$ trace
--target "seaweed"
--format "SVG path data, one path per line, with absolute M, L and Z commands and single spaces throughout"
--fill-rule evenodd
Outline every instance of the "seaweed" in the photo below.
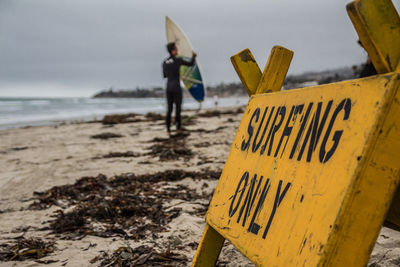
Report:
M 106 133 L 102 133 L 94 135 L 91 136 L 92 139 L 100 139 L 104 140 L 112 138 L 119 138 L 124 137 L 123 135 L 107 132 Z
M 191 149 L 188 148 L 187 149 L 185 139 L 191 134 L 187 132 L 181 132 L 173 135 L 169 138 L 159 138 L 157 137 L 151 140 L 153 144 L 148 147 L 149 152 L 145 154 L 154 157 L 159 157 L 160 161 L 166 161 L 177 160 L 182 158 L 187 161 L 192 158 L 194 154 Z
M 50 230 L 53 234 L 62 235 L 62 239 L 80 239 L 87 235 L 92 235 L 104 237 L 120 236 L 126 239 L 142 239 L 151 234 L 155 239 L 158 233 L 166 230 L 165 226 L 173 219 L 180 215 L 181 208 L 169 208 L 164 205 L 172 199 L 190 200 L 199 199 L 210 199 L 211 195 L 200 194 L 184 185 L 164 186 L 159 182 L 177 181 L 190 177 L 194 179 L 219 179 L 220 172 L 207 169 L 201 172 L 191 172 L 180 170 L 169 170 L 152 174 L 138 175 L 131 173 L 122 174 L 108 178 L 101 173 L 96 177 L 83 177 L 70 185 L 56 186 L 44 192 L 34 192 L 36 199 L 28 208 L 33 209 L 45 209 L 62 202 L 64 207 L 74 207 L 66 212 L 58 209 L 55 214 L 55 219 L 49 221 L 49 226 L 41 230 Z M 197 214 L 204 214 L 205 207 L 198 210 Z
M 0 244 L 0 261 L 22 261 L 30 259 L 39 259 L 46 256 L 54 251 L 56 247 L 54 241 L 44 241 L 39 238 L 29 238 L 29 239 L 22 237 L 18 237 L 17 239 L 5 244 Z
M 188 259 L 185 255 L 172 252 L 169 249 L 165 251 L 157 252 L 155 249 L 145 245 L 143 245 L 132 249 L 134 248 L 128 247 L 121 247 L 116 250 L 110 255 L 108 253 L 104 252 L 100 255 L 92 259 L 89 263 L 94 263 L 101 260 L 99 266 L 118 266 L 122 267 L 145 266 L 187 266 Z

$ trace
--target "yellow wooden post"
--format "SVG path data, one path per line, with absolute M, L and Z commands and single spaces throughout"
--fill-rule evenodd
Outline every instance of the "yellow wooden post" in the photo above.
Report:
M 280 90 L 283 85 L 284 80 L 290 65 L 291 60 L 293 56 L 293 52 L 281 46 L 274 46 L 271 52 L 266 65 L 262 74 L 252 54 L 249 49 L 245 49 L 231 57 L 232 63 L 238 75 L 250 96 L 256 93 L 259 94 L 267 92 Z M 214 266 L 217 260 L 223 245 L 225 238 L 221 235 L 208 224 L 207 223 L 192 263 L 192 267 L 207 267 Z
M 347 5 L 347 11 L 359 36 L 360 41 L 368 53 L 378 73 L 385 73 L 394 71 L 399 63 L 400 59 L 400 18 L 391 0 L 357 0 Z
M 250 96 L 256 93 L 257 87 L 261 78 L 262 74 L 260 69 L 254 57 L 248 48 L 247 48 L 232 56 L 231 61 L 238 75 L 248 94 Z
M 360 40 L 371 59 L 378 73 L 386 73 L 394 71 L 400 72 L 400 18 L 391 0 L 382 0 L 378 1 L 370 0 L 357 0 L 347 5 L 347 10 L 349 15 L 358 34 Z M 396 195 L 388 212 L 386 226 L 397 229 L 400 227 L 400 196 Z
M 206 225 L 204 231 L 196 252 L 192 265 L 194 267 L 205 267 L 214 266 L 217 260 L 222 248 L 225 238 L 207 224 Z
M 283 85 L 287 73 L 293 56 L 293 51 L 292 51 L 281 46 L 274 46 L 272 49 L 266 65 L 262 74 L 252 54 L 249 49 L 245 49 L 231 57 L 232 63 L 238 75 L 250 96 L 256 94 L 279 91 Z
M 280 46 L 274 46 L 271 52 L 266 65 L 262 76 L 261 81 L 258 85 L 257 89 L 256 94 L 261 94 L 263 93 L 280 91 L 289 68 L 293 55 L 293 51 L 292 51 Z

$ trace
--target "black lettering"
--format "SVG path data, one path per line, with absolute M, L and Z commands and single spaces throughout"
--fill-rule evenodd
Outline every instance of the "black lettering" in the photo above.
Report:
M 297 105 L 293 116 L 293 121 L 295 122 L 297 118 L 297 115 L 302 113 L 304 106 L 304 104 L 299 104 L 301 105 Z
M 242 176 L 239 182 L 234 195 L 232 199 L 231 204 L 229 210 L 229 217 L 232 217 L 236 212 L 239 206 L 245 190 L 248 182 L 249 173 L 246 171 Z M 244 184 L 242 188 L 240 196 L 234 209 L 233 208 L 234 203 L 237 195 L 240 189 L 243 182 L 244 182 Z
M 291 184 L 289 181 L 287 184 L 282 192 L 283 193 L 280 193 L 282 184 L 282 180 L 280 180 L 278 186 L 272 211 L 270 216 L 266 227 L 264 231 L 263 238 L 264 239 L 265 239 L 271 225 L 273 219 L 275 215 L 277 209 L 281 203 L 291 185 Z
M 260 113 L 260 108 L 257 108 L 253 113 L 249 122 L 248 126 L 248 130 L 249 138 L 247 142 L 244 139 L 241 145 L 241 150 L 243 151 L 247 150 L 250 146 L 250 144 L 254 129 L 252 126 L 252 122 L 255 117 L 256 117 L 256 122 L 258 121 Z
M 292 159 L 296 150 L 300 139 L 304 131 L 306 123 L 307 123 L 309 115 L 313 105 L 313 102 L 310 102 L 307 109 L 306 114 L 299 120 L 303 122 L 302 123 L 300 127 L 300 129 L 298 133 L 294 144 L 291 151 L 289 158 Z
M 342 109 L 344 109 L 344 115 L 343 120 L 348 120 L 351 110 L 351 98 L 347 98 L 342 100 L 336 108 L 333 114 L 328 127 L 321 145 L 319 156 L 319 159 L 321 163 L 325 163 L 332 157 L 336 150 L 338 146 L 340 140 L 343 133 L 343 130 L 339 130 L 334 133 L 332 140 L 334 143 L 331 148 L 327 153 L 326 150 L 326 144 L 328 139 L 331 132 L 337 116 Z
M 256 223 L 255 222 L 256 217 L 261 210 L 263 206 L 264 202 L 269 190 L 270 186 L 269 181 L 271 180 L 268 178 L 265 183 L 263 188 L 259 199 L 254 212 L 250 223 L 248 229 L 248 231 L 252 233 L 257 235 L 260 228 L 260 226 Z M 263 176 L 261 176 L 259 183 L 260 185 L 263 179 Z
M 242 151 L 249 149 L 250 145 L 251 138 L 253 137 L 253 133 L 254 129 L 253 126 L 251 126 L 252 123 L 254 118 L 256 117 L 256 121 L 257 123 L 259 116 L 260 118 L 260 108 L 256 108 L 256 109 L 251 116 L 249 123 L 249 124 L 247 127 L 247 132 L 249 135 L 249 140 L 247 140 L 247 142 L 244 140 L 243 139 L 242 146 Z
M 292 106 L 289 116 L 281 137 L 274 155 L 274 157 L 277 157 L 279 150 L 281 146 L 283 140 L 286 135 L 288 137 L 284 147 L 285 148 L 288 141 L 293 127 L 289 127 L 289 124 L 291 120 L 293 113 L 295 109 L 295 106 Z
M 260 153 L 260 155 L 264 154 L 265 151 L 268 143 L 270 143 L 270 146 L 268 155 L 270 155 L 271 146 L 273 141 L 273 137 L 279 128 L 281 124 L 286 111 L 286 108 L 283 106 L 279 107 L 278 108 L 274 118 L 273 122 L 271 125 L 269 133 L 267 138 L 264 144 L 261 148 Z M 281 117 L 280 121 L 277 126 L 276 122 L 278 115 L 281 115 Z M 283 114 L 283 116 L 281 111 L 283 107 L 284 108 Z M 271 138 L 272 135 L 272 140 Z
M 253 141 L 252 150 L 253 153 L 257 151 L 261 144 L 264 138 L 266 130 L 268 126 L 272 115 L 274 111 L 275 107 L 273 106 L 272 108 L 266 124 L 263 131 L 259 141 L 257 142 L 258 137 L 260 130 L 263 125 L 264 119 L 266 114 L 268 110 L 268 107 L 266 107 L 262 117 L 262 119 L 258 128 L 257 132 Z
M 331 108 L 333 101 L 334 100 L 330 100 L 327 105 L 323 116 L 321 122 L 320 121 L 320 116 L 322 108 L 322 102 L 319 102 L 317 108 L 316 112 L 314 114 L 305 137 L 304 141 L 298 156 L 297 160 L 300 161 L 310 136 L 311 134 L 311 139 L 310 139 L 308 152 L 306 161 L 310 163 L 312 156 L 312 154 L 315 150 L 317 145 L 323 129 L 327 118 Z
M 250 214 L 255 198 L 258 192 L 260 186 L 260 182 L 259 182 L 255 192 L 254 193 L 254 189 L 257 179 L 257 175 L 256 173 L 251 181 L 249 189 L 247 192 L 247 194 L 238 216 L 237 222 L 238 224 L 240 220 L 243 213 L 243 211 L 245 211 L 242 223 L 242 226 L 244 226 L 246 222 L 247 218 Z
M 269 143 L 268 156 L 270 156 L 273 144 L 274 138 L 274 137 L 276 133 L 279 129 L 282 124 L 283 121 L 285 117 L 286 111 L 286 107 L 284 106 L 282 106 L 281 111 L 280 109 L 279 115 L 281 115 L 281 117 L 279 123 L 275 126 L 271 136 L 270 142 Z

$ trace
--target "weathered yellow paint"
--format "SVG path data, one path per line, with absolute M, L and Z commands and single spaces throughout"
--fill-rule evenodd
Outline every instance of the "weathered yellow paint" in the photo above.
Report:
M 255 94 L 258 85 L 262 75 L 261 71 L 257 63 L 249 49 L 244 49 L 230 58 L 233 65 L 247 92 L 249 96 Z
M 366 265 L 382 225 L 383 220 L 389 208 L 399 183 L 400 173 L 400 95 L 399 84 L 397 81 L 393 83 L 393 90 L 389 90 L 386 95 L 375 125 L 368 138 L 364 156 L 357 169 L 351 189 L 347 194 L 336 222 L 339 227 L 331 236 L 332 241 L 327 249 L 327 252 L 324 259 L 324 263 L 328 263 L 333 266 L 355 266 L 361 262 Z M 359 238 L 353 239 L 350 233 L 354 233 Z M 399 79 L 399 74 L 395 74 L 395 79 Z M 357 249 L 353 246 L 359 246 Z
M 205 267 L 214 266 L 217 260 L 225 240 L 221 235 L 207 224 L 205 228 L 200 242 L 193 260 L 192 267 Z
M 280 91 L 289 68 L 291 61 L 293 57 L 293 51 L 292 51 L 280 46 L 274 46 L 271 52 L 266 65 L 264 69 L 263 74 L 257 88 L 256 94 L 260 94 L 264 93 Z
M 378 73 L 387 73 L 395 70 L 400 61 L 400 18 L 391 0 L 357 0 L 347 5 L 347 10 L 350 17 L 362 43 L 369 55 Z
M 262 74 L 260 69 L 249 49 L 245 49 L 231 57 L 231 61 L 238 75 L 246 89 L 249 95 L 258 94 L 276 91 L 279 91 L 282 87 L 292 59 L 293 57 L 293 51 L 280 46 L 274 46 L 270 54 L 266 65 Z
M 364 47 L 367 51 L 378 73 L 386 73 L 394 70 L 400 73 L 400 18 L 391 0 L 374 1 L 368 0 L 358 0 L 347 5 L 347 10 L 355 28 Z M 400 228 L 400 196 L 398 192 L 393 201 L 387 216 L 387 226 L 396 229 Z
M 205 219 L 209 225 L 230 241 L 245 255 L 256 264 L 262 266 L 365 266 L 383 222 L 399 180 L 400 168 L 400 116 L 400 74 L 392 73 L 368 78 L 275 93 L 252 96 L 247 107 Z M 313 139 L 315 145 L 309 145 Z

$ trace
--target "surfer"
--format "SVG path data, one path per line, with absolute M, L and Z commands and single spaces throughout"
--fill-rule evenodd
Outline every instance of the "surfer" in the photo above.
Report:
M 192 52 L 192 56 L 191 61 L 187 61 L 181 58 L 176 57 L 178 53 L 178 50 L 174 42 L 172 42 L 167 44 L 167 49 L 170 56 L 163 61 L 163 74 L 164 78 L 167 78 L 167 87 L 166 91 L 167 103 L 167 108 L 166 125 L 168 133 L 170 135 L 171 113 L 172 115 L 173 104 L 175 104 L 175 115 L 176 129 L 179 130 L 181 129 L 181 114 L 182 94 L 182 90 L 180 84 L 180 74 L 179 70 L 181 65 L 193 66 L 195 63 L 195 59 L 197 55 L 195 52 Z
M 359 75 L 359 78 L 370 77 L 368 76 L 376 75 L 377 73 L 377 72 L 368 54 L 367 58 L 366 63 L 362 65 L 362 67 L 361 71 Z M 364 46 L 363 45 L 360 40 L 358 40 L 358 44 L 365 50 Z

